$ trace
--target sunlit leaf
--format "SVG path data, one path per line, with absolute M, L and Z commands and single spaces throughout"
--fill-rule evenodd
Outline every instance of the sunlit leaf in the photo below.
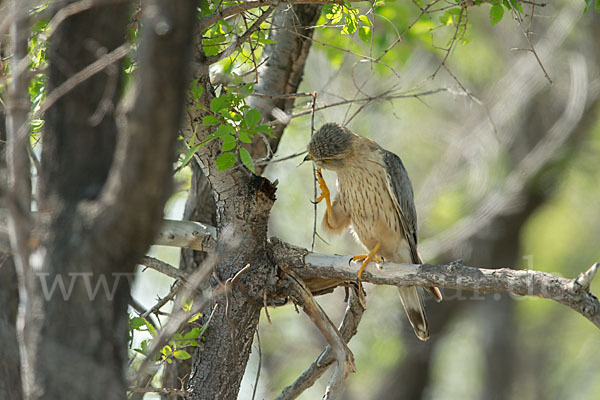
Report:
M 370 41 L 371 35 L 371 28 L 367 26 L 361 26 L 358 31 L 359 35 L 360 39 L 366 42 Z
M 173 353 L 174 357 L 181 360 L 185 360 L 191 358 L 191 356 L 187 351 L 183 350 L 178 350 Z
M 365 15 L 361 15 L 358 17 L 360 22 L 367 26 L 372 26 L 372 23 L 370 19 Z

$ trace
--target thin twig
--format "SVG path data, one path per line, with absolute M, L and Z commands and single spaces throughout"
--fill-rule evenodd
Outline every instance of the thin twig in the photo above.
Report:
M 315 240 L 317 233 L 317 204 L 318 203 L 314 202 L 313 207 L 313 232 L 311 246 L 311 251 L 314 251 Z M 316 108 L 317 96 L 317 92 L 313 92 L 311 95 L 313 100 L 311 110 L 311 139 L 314 134 L 314 117 Z M 317 199 L 317 181 L 316 177 L 317 171 L 314 163 L 312 163 L 313 179 L 313 199 Z
M 153 269 L 170 277 L 177 279 L 181 279 L 185 280 L 187 275 L 179 269 L 174 267 L 167 263 L 152 257 L 144 256 L 139 262 L 139 264 Z
M 125 43 L 103 56 L 80 71 L 72 75 L 60 85 L 49 93 L 39 109 L 31 117 L 31 119 L 37 119 L 58 100 L 63 96 L 88 79 L 126 56 L 130 50 L 130 43 Z
M 213 64 L 225 58 L 230 56 L 239 46 L 250 38 L 251 34 L 260 28 L 260 26 L 269 16 L 275 9 L 275 6 L 271 6 L 261 14 L 261 15 L 252 25 L 249 29 L 248 29 L 232 43 L 223 51 L 215 55 L 207 57 L 204 63 L 208 65 Z M 256 67 L 256 61 L 255 64 Z
M 256 395 L 258 385 L 259 381 L 262 363 L 262 354 L 261 345 L 258 327 L 257 327 L 255 331 L 256 332 L 258 349 L 258 358 L 259 356 L 257 370 L 253 392 L 251 400 L 254 400 Z
M 461 25 L 464 13 L 466 13 L 467 7 L 462 7 L 456 24 L 456 28 L 452 39 L 445 53 L 445 55 L 442 61 L 438 66 L 432 75 L 432 78 L 434 78 L 442 67 L 444 66 L 456 42 Z
M 183 286 L 183 281 L 177 281 L 172 287 L 170 291 L 166 296 L 159 300 L 156 304 L 141 315 L 142 318 L 146 318 L 153 314 L 158 314 L 161 308 L 174 298 L 175 296 Z

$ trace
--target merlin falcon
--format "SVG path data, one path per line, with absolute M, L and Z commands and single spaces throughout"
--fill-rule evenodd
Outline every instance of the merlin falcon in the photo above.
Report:
M 382 258 L 388 261 L 403 263 L 423 264 L 417 249 L 417 219 L 411 182 L 400 158 L 395 154 L 384 149 L 371 139 L 363 137 L 336 123 L 326 123 L 313 135 L 308 146 L 308 158 L 317 165 L 317 177 L 321 190 L 321 196 L 314 201 L 318 202 L 325 200 L 327 208 L 322 223 L 322 230 L 330 234 L 339 234 L 347 228 L 351 228 L 355 236 L 367 248 L 368 254 L 355 256 L 352 261 L 363 260 L 358 275 L 359 280 L 365 267 L 372 261 L 381 262 Z M 399 292 L 402 304 L 417 337 L 423 341 L 429 338 L 428 322 L 425 314 L 422 289 L 418 287 L 399 287 Z M 337 175 L 337 196 L 331 201 L 329 190 L 322 176 L 321 168 L 335 171 Z M 427 288 L 437 302 L 443 298 L 438 288 Z

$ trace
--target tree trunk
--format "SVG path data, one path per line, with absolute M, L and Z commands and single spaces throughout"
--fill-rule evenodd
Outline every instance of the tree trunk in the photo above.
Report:
M 34 283 L 37 309 L 24 317 L 30 328 L 26 332 L 25 343 L 32 360 L 32 387 L 25 387 L 26 397 L 33 399 L 125 399 L 128 331 L 127 310 L 131 280 L 136 262 L 147 250 L 161 221 L 162 210 L 171 190 L 172 165 L 178 127 L 181 120 L 195 13 L 195 2 L 190 0 L 174 2 L 158 0 L 148 2 L 147 13 L 137 56 L 138 63 L 130 98 L 118 110 L 123 113 L 117 119 L 117 105 L 121 92 L 121 64 L 117 62 L 81 82 L 55 102 L 47 111 L 39 186 L 40 229 L 42 236 L 38 247 L 33 250 L 33 269 L 37 271 Z M 129 15 L 129 3 L 117 2 L 96 6 L 70 16 L 59 25 L 53 36 L 48 53 L 48 89 L 50 93 L 78 72 L 125 42 Z
M 209 145 L 199 153 L 204 165 L 204 172 L 217 198 L 215 215 L 211 213 L 206 191 L 209 186 L 203 179 L 195 175 L 185 214 L 205 222 L 215 219 L 219 227 L 218 263 L 216 275 L 222 283 L 249 264 L 250 268 L 240 276 L 241 290 L 233 286 L 226 300 L 221 296 L 204 309 L 204 321 L 208 316 L 214 305 L 219 304 L 207 331 L 205 345 L 193 354 L 193 365 L 189 381 L 188 389 L 193 399 L 236 399 L 245 369 L 262 306 L 263 293 L 273 288 L 275 267 L 266 238 L 268 214 L 273 201 L 274 187 L 266 180 L 241 170 L 218 174 L 213 171 L 214 160 L 219 150 Z M 276 95 L 296 92 L 299 86 L 311 41 L 292 33 L 298 29 L 307 37 L 312 37 L 312 28 L 305 28 L 314 25 L 320 13 L 320 6 L 310 5 L 291 6 L 280 6 L 274 17 L 275 23 L 284 25 L 287 29 L 276 27 L 270 31 L 269 38 L 278 41 L 265 47 L 265 56 L 269 59 L 259 71 L 259 82 L 256 92 Z M 287 111 L 293 105 L 293 101 L 274 98 L 259 104 L 253 99 L 250 104 L 261 109 L 264 118 L 270 119 L 270 111 L 275 106 Z M 195 79 L 206 84 L 204 104 L 208 104 L 212 90 L 207 77 L 208 68 L 200 66 Z M 256 137 L 250 149 L 254 159 L 267 155 L 264 142 Z M 190 256 L 188 252 L 183 251 L 182 263 L 187 268 L 198 265 L 205 259 L 199 255 Z M 281 123 L 274 131 L 276 138 L 268 138 L 270 149 L 276 150 L 285 126 Z M 187 135 L 192 134 L 194 121 L 200 121 L 201 115 L 191 115 L 187 126 Z M 225 182 L 229 181 L 235 176 L 235 190 L 231 190 Z M 208 285 L 214 289 L 219 283 L 214 277 Z M 256 173 L 260 174 L 265 168 L 257 165 Z M 226 315 L 226 304 L 231 311 Z M 170 383 L 174 382 L 172 373 Z

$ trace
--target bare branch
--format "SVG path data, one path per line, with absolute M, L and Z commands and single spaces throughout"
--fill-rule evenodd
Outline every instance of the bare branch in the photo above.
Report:
M 186 274 L 180 270 L 174 267 L 169 264 L 155 258 L 147 256 L 145 256 L 140 260 L 139 264 L 146 266 L 164 274 L 170 277 L 177 279 L 186 279 Z
M 295 284 L 293 287 L 295 293 L 291 295 L 295 302 L 302 306 L 303 310 L 324 336 L 332 350 L 332 353 L 336 366 L 327 387 L 324 399 L 338 399 L 343 391 L 345 380 L 349 374 L 355 371 L 354 358 L 344 339 L 335 327 L 327 315 L 315 301 L 310 291 L 302 281 L 292 272 L 288 270 L 288 275 Z
M 303 392 L 314 385 L 314 384 L 333 363 L 335 361 L 335 357 L 329 344 L 307 370 L 298 377 L 295 382 L 285 388 L 275 400 L 289 400 L 297 398 Z M 350 295 L 348 303 L 342 323 L 339 329 L 340 334 L 346 343 L 355 335 L 365 309 L 362 304 L 357 291 L 352 291 Z
M 103 56 L 82 70 L 71 76 L 63 83 L 58 87 L 50 92 L 40 107 L 40 109 L 30 118 L 34 119 L 38 118 L 59 99 L 80 84 L 96 74 L 102 71 L 124 57 L 129 53 L 130 47 L 130 43 L 125 43 Z
M 592 267 L 585 275 L 574 280 L 559 277 L 545 272 L 529 270 L 516 270 L 508 268 L 494 269 L 486 269 L 455 264 L 425 264 L 421 265 L 384 262 L 381 271 L 370 264 L 365 270 L 361 281 L 378 285 L 439 287 L 473 291 L 484 293 L 508 293 L 520 296 L 531 296 L 549 299 L 569 307 L 581 314 L 600 328 L 600 304 L 595 296 L 589 292 L 589 283 L 599 266 Z M 311 291 L 318 289 L 319 294 L 348 282 L 356 282 L 356 277 L 359 267 L 357 263 L 350 263 L 351 256 L 328 255 L 310 252 L 305 249 L 293 246 L 272 238 L 276 263 L 285 271 L 293 270 L 308 286 Z M 188 221 L 181 221 L 181 230 L 190 225 Z M 174 225 L 180 222 L 171 221 Z
M 215 245 L 216 231 L 215 227 L 192 221 L 182 221 L 164 220 L 161 229 L 158 234 L 154 244 L 174 247 L 187 248 L 205 252 L 213 250 Z
M 19 308 L 16 324 L 17 330 L 16 335 L 19 348 L 24 399 L 39 395 L 34 372 L 34 366 L 37 360 L 37 350 L 28 339 L 40 331 L 39 295 L 34 288 L 33 271 L 30 264 L 31 194 L 31 182 L 28 149 L 28 123 L 27 116 L 29 107 L 28 94 L 28 80 L 25 70 L 20 69 L 23 61 L 28 59 L 27 39 L 30 27 L 26 9 L 27 5 L 16 0 L 12 0 L 9 5 L 13 18 L 10 27 L 10 44 L 13 55 L 10 66 L 13 76 L 8 86 L 7 119 L 6 117 L 7 142 L 8 193 L 3 193 L 10 211 L 8 222 L 8 230 L 12 249 L 14 253 L 14 262 L 18 280 L 19 296 Z
M 380 285 L 438 287 L 474 291 L 481 293 L 508 293 L 520 296 L 531 296 L 550 299 L 567 306 L 581 314 L 600 329 L 600 301 L 582 285 L 574 284 L 575 280 L 563 278 L 541 271 L 525 270 L 516 270 L 508 268 L 488 269 L 464 266 L 460 263 L 436 265 L 430 264 L 401 264 L 385 262 L 381 271 L 372 265 L 367 266 L 362 277 L 362 281 Z M 349 262 L 352 257 L 325 255 L 313 253 L 305 256 L 305 265 L 293 268 L 302 278 L 337 279 L 341 281 L 355 280 L 360 265 Z M 592 272 L 587 272 L 589 278 L 581 278 L 584 283 L 591 279 Z M 597 268 L 591 267 L 591 271 Z

